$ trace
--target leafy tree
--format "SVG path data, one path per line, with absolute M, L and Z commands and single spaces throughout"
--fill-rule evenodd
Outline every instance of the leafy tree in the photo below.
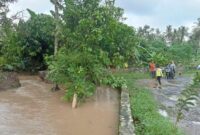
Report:
M 188 36 L 188 28 L 184 27 L 186 26 L 181 26 L 181 28 L 180 26 L 178 30 L 180 34 L 180 43 L 183 43 L 185 37 Z
M 56 25 L 54 33 L 54 38 L 55 36 L 54 43 L 54 55 L 56 55 L 58 50 L 59 42 L 59 38 L 61 30 L 60 29 L 60 17 L 59 10 L 61 10 L 63 8 L 61 4 L 62 2 L 62 0 L 51 0 L 51 3 L 54 4 L 55 10 L 56 11 L 51 11 L 52 14 L 54 18 L 55 25 Z
M 3 55 L 2 52 L 2 48 L 4 47 L 5 43 L 9 42 L 9 37 L 10 37 L 12 41 L 14 39 L 14 35 L 15 35 L 13 30 L 11 29 L 13 28 L 11 18 L 10 20 L 7 16 L 8 10 L 9 12 L 8 5 L 10 3 L 12 3 L 16 1 L 17 0 L 1 0 L 0 3 L 0 67 L 2 67 L 5 63 L 6 65 L 6 61 L 5 58 L 1 55 Z
M 22 63 L 21 58 L 21 52 L 22 48 L 20 48 L 20 44 L 19 44 L 17 32 L 16 33 L 15 29 L 10 26 L 10 28 L 5 28 L 4 35 L 2 36 L 3 38 L 2 42 L 0 44 L 0 49 L 1 47 L 0 54 L 2 60 L 2 64 L 0 61 L 1 68 L 9 69 L 10 70 L 14 70 L 15 66 L 17 68 L 21 67 Z
M 156 31 L 155 30 L 155 29 L 150 27 L 149 25 L 144 25 L 143 29 L 142 27 L 139 27 L 138 31 L 138 35 L 145 38 L 147 40 L 153 40 L 157 37 L 155 36 L 160 36 L 158 35 L 160 34 L 156 35 L 156 33 L 154 32 L 158 32 L 159 33 L 160 32 L 158 28 Z
M 165 34 L 166 40 L 170 43 L 174 42 L 173 41 L 173 33 L 172 26 L 170 25 L 166 27 L 166 31 Z
M 6 19 L 7 21 L 7 16 L 6 16 L 9 10 L 8 8 L 8 4 L 11 3 L 16 2 L 16 0 L 1 0 L 0 3 L 0 25 L 2 25 L 2 24 Z
M 54 56 L 56 56 L 58 51 L 59 43 L 60 38 L 59 38 L 61 34 L 60 34 L 61 32 L 60 27 L 61 29 L 60 24 L 61 21 L 59 11 L 60 10 L 63 8 L 61 2 L 62 4 L 62 0 L 50 0 L 53 5 L 54 5 L 55 9 L 55 11 L 51 11 L 52 15 L 53 15 L 55 24 L 56 26 L 54 32 Z M 52 91 L 56 91 L 60 89 L 59 88 L 57 84 L 56 83 L 52 89 Z
M 55 26 L 55 24 L 53 19 L 51 16 L 43 14 L 38 14 L 38 15 L 33 12 L 29 10 L 28 10 L 31 16 L 31 18 L 27 21 L 25 22 L 21 21 L 18 26 L 18 34 L 20 39 L 21 45 L 22 49 L 23 48 L 22 52 L 23 60 L 24 63 L 26 68 L 33 68 L 40 69 L 45 68 L 44 61 L 44 56 L 53 54 L 53 48 L 54 38 L 53 33 Z
M 181 45 L 181 48 L 179 44 L 175 44 L 171 47 L 168 49 L 168 56 L 171 60 L 175 60 L 180 63 L 187 63 L 191 61 L 193 54 L 193 50 L 191 45 L 186 43 L 183 45 Z
M 123 12 L 122 9 L 115 7 L 113 1 L 107 0 L 105 4 L 100 4 L 100 0 L 87 0 L 83 1 L 75 0 L 65 0 L 63 8 L 62 23 L 63 44 L 59 50 L 54 60 L 51 57 L 47 58 L 48 63 L 49 67 L 49 78 L 54 82 L 60 84 L 65 84 L 68 89 L 66 93 L 66 99 L 72 99 L 73 95 L 77 94 L 79 101 L 92 94 L 94 90 L 96 85 L 102 84 L 103 80 L 110 75 L 104 70 L 111 65 L 118 66 L 122 66 L 124 62 L 128 60 L 133 57 L 136 38 L 134 29 L 120 22 L 123 18 L 122 16 Z
M 44 62 L 44 56 L 53 54 L 53 40 L 54 42 L 53 32 L 55 25 L 52 17 L 48 15 L 40 14 L 36 15 L 33 11 L 29 10 L 28 10 L 31 16 L 27 21 L 25 21 L 21 20 L 17 25 L 9 25 L 6 29 L 6 34 L 4 38 L 3 43 L 4 44 L 2 47 L 1 52 L 3 56 L 6 60 L 8 65 L 26 70 L 33 70 L 33 71 L 46 68 L 46 66 Z
M 192 43 L 193 47 L 195 50 L 196 57 L 198 57 L 200 45 L 200 17 L 195 24 L 197 25 L 193 28 L 192 33 L 190 37 L 190 42 Z

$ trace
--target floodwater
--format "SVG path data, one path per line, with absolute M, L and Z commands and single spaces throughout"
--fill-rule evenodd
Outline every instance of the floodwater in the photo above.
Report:
M 169 117 L 172 121 L 173 123 L 175 120 L 177 111 L 176 110 L 176 104 L 179 97 L 182 91 L 193 82 L 191 77 L 177 77 L 176 79 L 172 80 L 170 80 L 162 79 L 162 89 L 153 88 L 154 84 L 155 86 L 155 81 L 146 79 L 144 80 L 139 80 L 138 83 L 148 87 L 149 88 L 150 88 L 155 98 L 160 105 L 160 110 L 159 108 L 158 112 L 165 117 Z M 191 109 L 187 112 L 184 112 L 185 117 L 179 123 L 179 127 L 184 131 L 186 135 L 200 135 L 200 100 L 195 103 L 197 105 L 196 106 L 189 108 Z
M 65 102 L 61 99 L 65 91 L 52 92 L 50 91 L 51 85 L 43 82 L 36 76 L 21 76 L 20 81 L 22 86 L 19 88 L 0 92 L 0 135 L 116 135 L 118 134 L 119 108 L 119 95 L 117 91 L 107 88 L 98 88 L 93 98 L 82 104 L 76 109 L 72 109 L 70 104 Z

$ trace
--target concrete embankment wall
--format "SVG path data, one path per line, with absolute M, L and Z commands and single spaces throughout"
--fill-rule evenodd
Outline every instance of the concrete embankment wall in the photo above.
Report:
M 127 89 L 123 88 L 122 89 L 121 94 L 120 109 L 120 116 L 119 131 L 119 135 L 135 135 L 134 130 L 133 120 L 132 118 L 130 104 L 129 91 Z

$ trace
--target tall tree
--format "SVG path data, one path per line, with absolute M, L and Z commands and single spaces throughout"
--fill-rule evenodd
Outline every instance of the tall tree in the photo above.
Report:
M 58 50 L 59 42 L 59 41 L 60 25 L 59 27 L 60 23 L 59 25 L 60 20 L 60 16 L 59 12 L 62 8 L 62 1 L 64 0 L 50 0 L 52 4 L 53 4 L 55 9 L 53 10 L 55 11 L 51 11 L 52 15 L 54 16 L 54 20 L 56 25 L 54 33 L 54 39 L 55 37 L 54 42 L 54 55 L 56 55 Z
M 0 51 L 2 51 L 4 56 L 8 63 L 10 65 L 14 67 L 19 67 L 19 65 L 21 69 L 29 71 L 33 71 L 42 70 L 46 68 L 46 65 L 44 61 L 44 56 L 47 55 L 53 55 L 53 41 L 54 39 L 52 31 L 53 31 L 55 26 L 54 24 L 54 20 L 52 16 L 43 14 L 37 14 L 30 10 L 28 10 L 30 17 L 27 21 L 23 21 L 23 20 L 19 21 L 19 23 L 14 25 L 14 27 L 9 27 L 9 29 L 6 29 L 6 36 L 4 36 L 3 45 L 2 49 Z
M 166 36 L 166 41 L 170 43 L 172 43 L 173 37 L 173 30 L 171 25 L 170 25 L 166 27 L 165 38 Z
M 182 42 L 183 44 L 184 40 L 188 35 L 188 29 L 184 26 L 182 26 L 178 28 L 177 31 L 176 37 L 176 41 L 181 44 Z
M 60 23 L 60 16 L 59 12 L 62 8 L 62 1 L 64 0 L 50 0 L 51 2 L 54 6 L 55 10 L 53 11 L 51 11 L 51 12 L 54 17 L 54 21 L 56 26 L 55 25 L 54 38 L 54 58 L 57 54 L 59 45 L 59 40 L 60 26 L 59 21 Z M 57 84 L 56 83 L 52 89 L 52 91 L 56 91 L 60 89 L 59 88 Z
M 10 31 L 12 28 L 12 23 L 11 18 L 10 20 L 7 16 L 8 11 L 9 12 L 8 4 L 11 3 L 15 2 L 17 0 L 0 0 L 0 52 L 2 49 L 3 43 L 5 40 L 4 36 L 5 37 L 7 37 L 7 34 L 13 33 Z M 0 54 L 1 56 L 1 52 Z
M 119 66 L 123 65 L 125 61 L 133 55 L 135 50 L 134 48 L 135 44 L 135 33 L 133 28 L 126 25 L 120 22 L 122 18 L 123 10 L 114 6 L 114 1 L 107 0 L 105 4 L 101 4 L 101 0 L 65 0 L 62 18 L 63 28 L 63 34 L 65 42 L 58 52 L 55 59 L 49 67 L 50 72 L 49 76 L 54 83 L 62 84 L 66 84 L 67 81 L 71 83 L 68 86 L 68 90 L 65 97 L 72 100 L 77 95 L 79 100 L 91 95 L 95 88 L 95 86 L 101 83 L 103 78 L 108 75 L 103 70 L 109 66 Z
M 192 32 L 191 36 L 190 37 L 190 42 L 192 42 L 194 49 L 195 47 L 196 53 L 196 57 L 198 55 L 200 47 L 200 18 L 198 18 L 196 23 L 194 24 L 196 24 L 193 29 Z
M 8 8 L 8 4 L 11 3 L 18 1 L 16 0 L 1 0 L 0 3 L 0 26 L 2 24 L 7 17 L 8 16 L 6 16 L 9 10 Z

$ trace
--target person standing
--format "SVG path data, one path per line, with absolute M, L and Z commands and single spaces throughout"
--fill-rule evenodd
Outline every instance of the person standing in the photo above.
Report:
M 157 66 L 156 72 L 156 76 L 158 83 L 158 87 L 161 88 L 162 82 L 161 84 L 161 79 L 163 76 L 162 70 L 158 64 Z
M 151 78 L 155 78 L 155 74 L 156 68 L 155 64 L 152 60 L 149 64 L 149 68 L 151 76 Z
M 168 79 L 170 79 L 170 71 L 171 73 L 170 63 L 165 67 L 165 72 L 167 80 Z
M 172 75 L 172 79 L 174 79 L 175 75 L 176 66 L 173 60 L 172 63 L 171 62 L 170 67 Z

